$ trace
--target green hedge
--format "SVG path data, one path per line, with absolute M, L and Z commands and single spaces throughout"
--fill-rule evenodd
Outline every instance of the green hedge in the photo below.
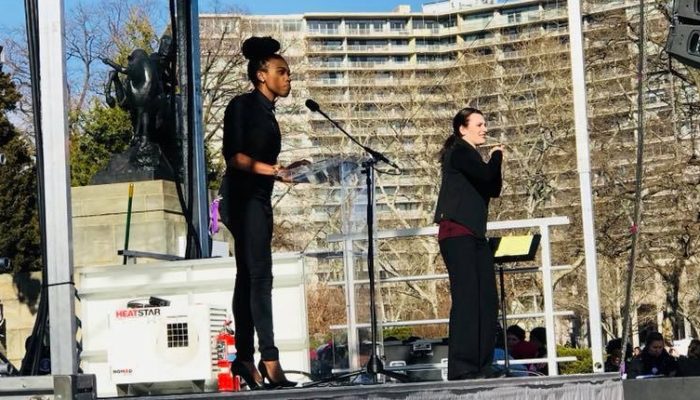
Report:
M 557 346 L 557 355 L 560 357 L 573 356 L 577 357 L 577 361 L 571 362 L 559 362 L 559 374 L 564 375 L 581 374 L 593 372 L 592 361 L 592 356 L 591 349 L 585 348 L 573 348 L 561 346 Z

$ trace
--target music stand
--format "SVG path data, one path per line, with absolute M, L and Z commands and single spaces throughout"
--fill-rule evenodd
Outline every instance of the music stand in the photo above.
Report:
M 500 292 L 501 320 L 503 332 L 504 360 L 505 370 L 506 376 L 510 376 L 510 370 L 509 355 L 507 343 L 507 321 L 506 300 L 504 280 L 504 264 L 511 262 L 530 261 L 534 260 L 541 238 L 541 234 L 530 235 L 495 237 L 488 238 L 488 241 L 494 255 L 494 264 L 498 269 L 500 284 Z M 509 272 L 524 272 L 535 271 L 538 269 L 529 267 L 527 268 L 509 269 Z

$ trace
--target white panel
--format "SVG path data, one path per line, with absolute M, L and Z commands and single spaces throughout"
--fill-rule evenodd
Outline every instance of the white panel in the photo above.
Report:
M 214 258 L 209 259 L 103 267 L 86 267 L 77 269 L 83 326 L 83 342 L 82 365 L 85 372 L 96 374 L 98 397 L 117 395 L 115 383 L 108 364 L 108 348 L 114 339 L 108 326 L 108 317 L 118 309 L 125 308 L 127 301 L 152 296 L 160 297 L 171 301 L 171 308 L 198 304 L 223 308 L 230 315 L 232 296 L 236 270 L 234 258 Z M 298 253 L 273 254 L 273 312 L 276 342 L 279 348 L 282 365 L 289 370 L 309 371 L 309 350 L 303 260 Z M 170 380 L 177 375 L 171 374 Z M 136 354 L 145 354 L 144 350 Z

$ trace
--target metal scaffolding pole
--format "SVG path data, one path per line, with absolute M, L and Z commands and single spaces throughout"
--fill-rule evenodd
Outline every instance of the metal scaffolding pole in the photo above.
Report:
M 63 0 L 39 0 L 38 6 L 41 107 L 41 120 L 43 136 L 43 145 L 37 150 L 42 153 L 44 162 L 42 166 L 44 175 L 45 205 L 43 212 L 45 216 L 47 282 L 43 282 L 48 286 L 51 360 L 51 372 L 55 375 L 69 375 L 76 374 L 78 365 L 76 345 L 75 288 L 73 280 L 72 229 L 70 204 L 68 152 L 67 103 L 67 89 L 64 50 L 64 25 Z
M 580 0 L 568 0 L 568 10 L 572 81 L 578 170 L 580 186 L 581 207 L 588 300 L 591 346 L 594 372 L 604 372 L 604 367 L 602 353 L 602 340 L 601 321 L 597 269 L 597 261 L 593 206 L 590 173 L 589 141 L 587 119 L 587 105 L 585 75 L 581 10 Z

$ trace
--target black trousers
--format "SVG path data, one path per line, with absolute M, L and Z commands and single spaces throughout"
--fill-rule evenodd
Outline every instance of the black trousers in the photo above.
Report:
M 243 361 L 254 361 L 254 332 L 257 331 L 259 349 L 262 360 L 279 360 L 279 352 L 274 342 L 272 311 L 272 263 L 271 244 L 273 224 L 272 210 L 269 201 L 250 199 L 232 204 L 230 228 L 235 240 L 235 256 L 237 270 L 232 305 L 235 327 L 237 357 Z
M 470 236 L 461 236 L 440 240 L 440 250 L 448 270 L 452 303 L 449 326 L 448 375 L 449 380 L 462 378 L 466 375 L 482 371 L 492 364 L 497 323 L 498 303 L 492 253 L 487 241 Z

